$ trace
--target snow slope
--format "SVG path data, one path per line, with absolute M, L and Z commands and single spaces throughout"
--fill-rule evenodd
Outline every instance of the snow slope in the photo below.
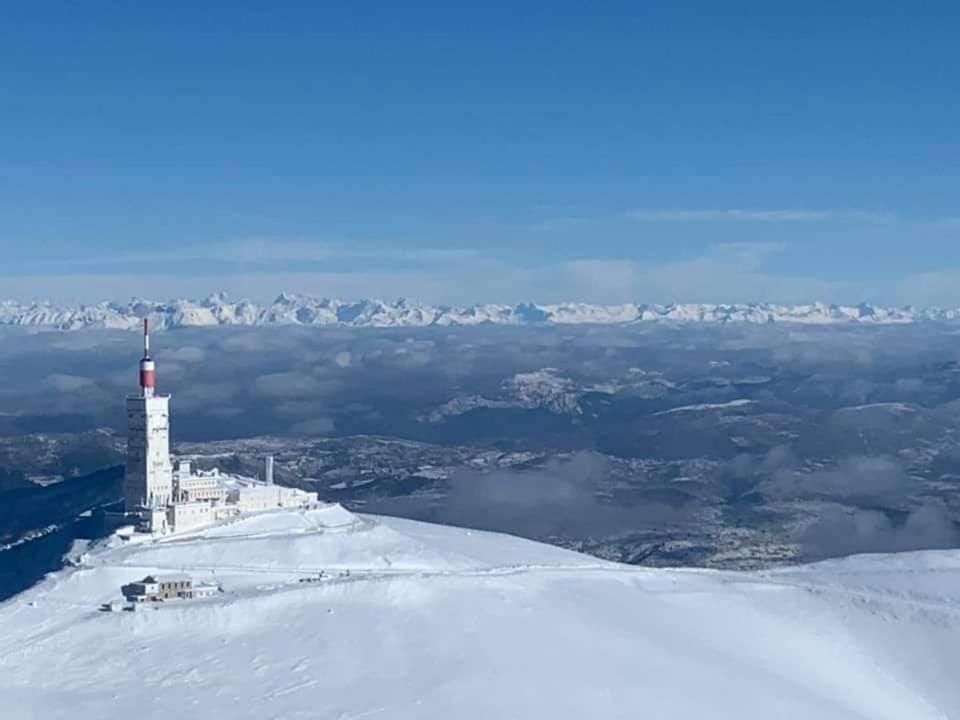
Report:
M 224 293 L 216 293 L 202 300 L 178 299 L 164 302 L 136 299 L 126 303 L 106 302 L 88 305 L 58 307 L 46 302 L 23 303 L 0 299 L 0 325 L 53 327 L 63 329 L 102 328 L 137 329 L 146 315 L 155 329 L 225 325 L 301 325 L 367 327 L 413 327 L 436 326 L 565 324 L 628 324 L 645 322 L 710 323 L 880 324 L 900 324 L 927 321 L 954 322 L 960 319 L 960 309 L 889 307 L 866 304 L 851 306 L 817 303 L 789 306 L 767 303 L 727 304 L 648 304 L 600 305 L 581 303 L 535 304 L 479 304 L 467 307 L 436 306 L 403 299 L 391 303 L 372 299 L 351 301 L 283 293 L 270 304 L 257 304 L 245 300 L 231 301 Z
M 49 576 L 43 583 L 0 606 L 0 698 L 4 720 L 71 718 L 381 718 L 819 718 L 960 718 L 960 685 L 955 681 L 960 652 L 960 553 L 944 552 L 862 557 L 787 570 L 741 574 L 691 570 L 653 570 L 617 565 L 513 537 L 387 518 L 352 516 L 337 505 L 318 510 L 269 513 L 191 535 L 126 545 L 116 539 L 90 551 L 81 565 Z M 197 580 L 217 580 L 225 591 L 212 599 L 169 602 L 137 613 L 99 613 L 96 606 L 117 596 L 120 584 L 158 570 L 186 570 Z M 314 584 L 297 581 L 322 569 L 332 577 Z

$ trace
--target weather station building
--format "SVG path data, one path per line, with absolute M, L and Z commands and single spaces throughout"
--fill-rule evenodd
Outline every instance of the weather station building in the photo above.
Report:
M 194 584 L 191 577 L 186 574 L 175 574 L 173 575 L 149 575 L 141 580 L 121 586 L 121 591 L 126 601 L 134 603 L 159 602 L 176 599 L 189 599 L 210 597 L 219 592 L 218 586 L 211 584 Z
M 194 473 L 189 462 L 180 461 L 175 471 L 170 454 L 169 434 L 170 430 L 169 395 L 156 394 L 156 365 L 150 354 L 149 324 L 145 318 L 143 340 L 144 353 L 139 365 L 139 393 L 126 399 L 128 426 L 126 468 L 123 488 L 125 513 L 136 520 L 139 530 L 156 534 L 163 534 L 203 527 L 242 513 L 311 506 L 318 503 L 317 494 L 273 484 L 273 456 L 267 457 L 265 467 L 265 482 L 237 476 L 220 474 L 217 470 Z

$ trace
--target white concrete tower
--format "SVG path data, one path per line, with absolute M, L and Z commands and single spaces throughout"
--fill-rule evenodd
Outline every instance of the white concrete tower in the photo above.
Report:
M 124 485 L 125 508 L 127 512 L 137 512 L 147 508 L 159 508 L 171 503 L 173 492 L 173 473 L 169 450 L 169 397 L 155 394 L 155 365 L 149 354 L 149 341 L 148 322 L 144 319 L 144 355 L 140 362 L 140 393 L 136 396 L 128 396 L 126 403 L 128 426 L 127 458 Z

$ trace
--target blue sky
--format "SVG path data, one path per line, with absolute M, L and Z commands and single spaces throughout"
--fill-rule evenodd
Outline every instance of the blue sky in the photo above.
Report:
M 960 304 L 960 79 L 960 9 L 945 3 L 752 3 L 491 3 L 479 8 L 446 3 L 151 3 L 24 3 L 4 10 L 0 39 L 0 297 L 70 300 L 201 295 L 220 289 L 258 300 L 284 289 L 338 296 L 414 297 L 433 302 L 589 300 L 598 302 L 729 301 L 765 300 Z

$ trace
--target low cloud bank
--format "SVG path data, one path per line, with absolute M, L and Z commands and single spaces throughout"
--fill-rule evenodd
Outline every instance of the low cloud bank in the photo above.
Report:
M 454 524 L 539 537 L 581 538 L 596 535 L 609 535 L 638 530 L 649 524 L 676 521 L 685 518 L 684 511 L 659 503 L 645 503 L 625 506 L 599 499 L 597 495 L 598 487 L 608 472 L 610 462 L 602 456 L 589 452 L 581 452 L 568 459 L 553 459 L 540 467 L 529 469 L 500 469 L 489 472 L 463 470 L 451 477 L 451 489 L 441 511 L 442 521 Z
M 898 513 L 836 507 L 825 510 L 812 525 L 802 532 L 799 539 L 806 553 L 813 556 L 836 556 L 860 553 L 879 553 L 956 547 L 960 541 L 960 532 L 950 517 L 946 507 L 941 501 L 929 500 L 915 510 L 904 514 Z

